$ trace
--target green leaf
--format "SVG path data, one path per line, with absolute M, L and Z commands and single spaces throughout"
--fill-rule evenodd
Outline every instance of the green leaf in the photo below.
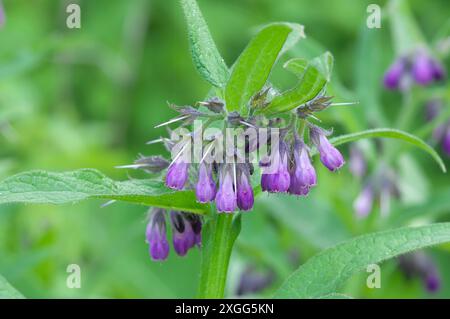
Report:
M 419 45 L 424 45 L 425 41 L 423 35 L 416 22 L 409 6 L 407 0 L 391 0 L 389 4 L 388 9 L 391 27 L 392 39 L 398 55 L 404 55 L 410 53 Z
M 415 250 L 450 241 L 450 223 L 441 223 L 418 227 L 408 227 L 363 235 L 344 242 L 323 251 L 310 259 L 291 275 L 276 293 L 275 298 L 315 298 L 335 293 L 353 275 L 366 269 L 368 265 L 382 262 L 390 258 Z
M 398 139 L 404 141 L 413 145 L 423 150 L 432 156 L 432 157 L 437 163 L 439 165 L 443 172 L 446 172 L 446 168 L 444 162 L 435 150 L 429 145 L 421 139 L 413 135 L 400 130 L 387 128 L 380 128 L 378 129 L 373 129 L 345 135 L 343 135 L 330 139 L 331 143 L 336 146 L 350 142 L 366 138 L 372 138 L 377 137 Z M 316 149 L 312 152 L 316 154 Z
M 319 297 L 319 299 L 353 299 L 352 297 L 344 294 L 336 293 L 332 293 L 327 295 Z
M 311 60 L 309 64 L 305 65 L 305 60 L 300 58 L 295 58 L 290 60 L 285 63 L 284 67 L 299 77 L 299 81 L 295 87 L 290 89 L 275 97 L 267 107 L 261 112 L 265 114 L 270 115 L 289 111 L 311 100 L 319 94 L 330 80 L 333 64 L 333 57 L 328 51 L 326 53 Z
M 12 286 L 9 283 L 4 277 L 0 275 L 0 299 L 22 299 L 25 297 L 19 292 Z
M 183 0 L 181 1 L 188 28 L 188 34 L 192 57 L 195 65 L 198 71 L 208 82 L 217 87 L 224 87 L 227 82 L 229 75 L 229 71 L 227 66 L 220 54 L 212 38 L 207 25 L 195 0 Z
M 274 23 L 265 27 L 252 39 L 235 64 L 229 81 L 225 90 L 226 107 L 229 112 L 238 111 L 245 115 L 248 113 L 248 103 L 250 98 L 255 94 L 262 89 L 269 76 L 273 66 L 293 29 L 292 24 L 280 23 Z M 302 32 L 299 38 L 303 36 Z M 304 30 L 300 28 L 301 32 Z
M 132 203 L 193 212 L 201 214 L 205 212 L 207 206 L 197 203 L 195 199 L 195 194 L 191 191 L 175 191 L 167 188 L 162 181 L 150 180 L 140 180 L 114 181 L 98 171 L 91 169 L 81 169 L 81 170 L 59 173 L 43 171 L 31 171 L 18 174 L 8 178 L 0 182 L 0 203 L 27 203 L 58 204 L 71 203 L 89 199 L 103 199 L 118 200 Z

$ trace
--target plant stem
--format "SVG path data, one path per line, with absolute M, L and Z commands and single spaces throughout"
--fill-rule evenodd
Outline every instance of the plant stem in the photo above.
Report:
M 203 242 L 200 278 L 198 293 L 198 298 L 223 298 L 224 296 L 229 261 L 234 243 L 240 231 L 240 214 L 219 214 L 213 210 L 211 211 L 210 218 L 205 225 L 203 236 Z

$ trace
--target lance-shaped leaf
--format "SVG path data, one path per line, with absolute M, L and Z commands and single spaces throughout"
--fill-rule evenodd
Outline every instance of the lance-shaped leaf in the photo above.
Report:
M 248 103 L 251 97 L 261 90 L 267 81 L 273 66 L 286 44 L 292 45 L 292 42 L 297 40 L 303 37 L 303 27 L 294 24 L 282 23 L 274 23 L 265 27 L 252 39 L 235 64 L 229 81 L 227 84 L 225 91 L 226 107 L 229 112 L 236 111 L 240 111 L 243 115 L 248 115 Z M 296 36 L 288 36 L 294 32 Z
M 195 0 L 183 0 L 181 1 L 188 28 L 188 35 L 193 61 L 199 73 L 209 82 L 213 85 L 219 87 L 224 87 L 229 77 L 229 71 L 227 66 L 220 54 L 212 38 L 207 25 Z
M 324 88 L 326 84 L 330 81 L 333 64 L 333 56 L 328 51 L 326 53 L 310 61 L 310 63 L 306 64 L 306 60 L 299 58 L 295 58 L 290 60 L 285 63 L 284 68 L 293 73 L 299 78 L 299 81 L 295 87 L 290 89 L 275 97 L 267 107 L 261 111 L 263 113 L 269 115 L 285 112 L 292 110 L 316 97 Z
M 399 255 L 415 250 L 443 243 L 450 242 L 450 223 L 440 223 L 418 227 L 407 227 L 364 235 L 352 239 L 325 250 L 310 259 L 289 277 L 275 294 L 275 298 L 316 298 L 336 293 L 349 278 L 358 272 L 365 270 L 368 265 L 379 263 Z
M 424 45 L 425 43 L 423 36 L 413 16 L 407 1 L 405 0 L 391 0 L 388 6 L 388 9 L 391 26 L 392 37 L 394 46 L 398 55 L 404 55 L 409 53 L 419 45 Z
M 174 191 L 166 187 L 163 182 L 154 180 L 139 180 L 115 181 L 96 170 L 90 169 L 81 169 L 81 170 L 59 173 L 43 171 L 29 171 L 12 176 L 0 182 L 0 203 L 25 203 L 58 204 L 71 203 L 89 199 L 101 199 L 118 200 L 132 203 L 178 210 L 188 211 L 201 214 L 206 211 L 206 206 L 196 202 L 195 195 L 192 191 Z
M 385 128 L 380 128 L 376 129 L 367 130 L 355 133 L 343 135 L 330 139 L 331 143 L 336 146 L 346 143 L 352 142 L 360 139 L 369 138 L 387 138 L 398 139 L 408 143 L 417 147 L 428 153 L 436 162 L 444 173 L 446 169 L 444 162 L 436 151 L 429 145 L 421 139 L 413 135 L 403 131 L 395 129 Z M 311 154 L 315 154 L 318 150 L 314 149 Z
M 24 297 L 21 293 L 14 288 L 4 277 L 0 275 L 0 299 L 23 299 Z

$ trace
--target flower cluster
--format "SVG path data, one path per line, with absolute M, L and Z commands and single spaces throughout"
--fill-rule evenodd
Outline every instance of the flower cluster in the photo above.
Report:
M 201 219 L 198 215 L 179 211 L 170 211 L 170 222 L 172 229 L 172 239 L 175 252 L 180 256 L 185 256 L 189 249 L 190 249 L 196 246 L 201 246 L 201 235 L 202 223 Z M 146 241 L 149 245 L 149 252 L 152 259 L 156 261 L 159 260 L 164 260 L 168 257 L 169 251 L 169 244 L 167 240 L 166 221 L 166 211 L 159 208 L 152 208 L 149 214 L 150 219 L 146 231 Z
M 392 90 L 401 88 L 404 79 L 412 78 L 416 83 L 423 86 L 428 85 L 435 81 L 442 81 L 446 76 L 444 68 L 438 60 L 433 57 L 424 49 L 420 48 L 414 52 L 411 56 L 403 56 L 396 59 L 386 72 L 384 76 L 384 86 L 388 89 L 392 89 Z
M 288 193 L 296 195 L 307 195 L 312 187 L 317 184 L 316 173 L 310 158 L 310 148 L 299 134 L 294 124 L 282 129 L 277 141 L 269 140 L 266 144 L 272 153 L 266 159 L 260 161 L 261 173 L 261 187 L 263 191 L 274 193 Z M 217 211 L 231 213 L 237 210 L 245 211 L 252 210 L 254 203 L 254 197 L 251 176 L 254 170 L 252 163 L 245 161 L 239 161 L 239 152 L 236 148 L 232 153 L 231 162 L 215 162 L 211 163 L 201 162 L 197 165 L 196 176 L 194 185 L 197 201 L 201 203 L 215 202 Z M 330 133 L 315 125 L 308 123 L 310 140 L 320 154 L 320 160 L 330 171 L 337 171 L 345 162 L 342 155 L 330 142 L 327 137 Z M 167 187 L 177 190 L 183 190 L 188 184 L 191 164 L 182 153 L 189 152 L 187 148 L 183 147 L 168 168 L 165 180 Z M 243 158 L 248 158 L 249 153 L 254 147 L 246 145 Z M 269 131 L 276 128 L 268 127 Z

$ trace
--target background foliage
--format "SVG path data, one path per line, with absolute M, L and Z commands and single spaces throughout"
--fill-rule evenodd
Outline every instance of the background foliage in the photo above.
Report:
M 114 166 L 132 162 L 138 153 L 148 155 L 163 152 L 162 147 L 144 143 L 165 133 L 164 129 L 152 128 L 175 114 L 165 103 L 191 104 L 205 96 L 209 86 L 196 72 L 190 56 L 184 20 L 178 1 L 148 0 L 111 1 L 79 1 L 82 9 L 82 30 L 70 30 L 65 27 L 65 8 L 69 1 L 39 0 L 4 0 L 8 22 L 0 31 L 0 179 L 29 168 L 59 171 L 93 167 L 116 179 L 142 176 L 134 171 L 115 170 Z M 172 254 L 164 264 L 150 262 L 144 240 L 145 210 L 143 206 L 119 203 L 101 209 L 102 199 L 73 205 L 0 205 L 0 273 L 26 297 L 195 297 L 200 254 L 193 250 L 183 259 Z M 241 233 L 231 263 L 228 295 L 234 295 L 243 270 L 251 264 L 257 271 L 273 273 L 273 284 L 260 293 L 268 297 L 297 266 L 319 251 L 342 240 L 369 232 L 407 225 L 449 220 L 450 208 L 446 202 L 450 193 L 448 179 L 427 155 L 409 148 L 398 160 L 401 164 L 402 202 L 395 204 L 389 217 L 381 219 L 377 210 L 366 220 L 356 219 L 351 206 L 362 185 L 348 172 L 348 165 L 338 174 L 332 174 L 317 166 L 320 184 L 307 199 L 284 196 L 261 195 L 254 211 L 243 216 Z M 367 1 L 216 0 L 212 1 L 198 0 L 199 4 L 211 30 L 214 40 L 228 65 L 232 63 L 248 42 L 256 26 L 274 21 L 288 21 L 304 24 L 307 37 L 293 50 L 296 56 L 313 57 L 328 49 L 335 56 L 334 93 L 340 100 L 360 100 L 360 106 L 326 113 L 323 118 L 340 134 L 392 123 L 399 111 L 400 99 L 398 94 L 384 91 L 381 85 L 382 73 L 395 57 L 388 22 L 384 20 L 380 30 L 368 30 L 365 25 Z M 353 276 L 346 282 L 345 293 L 357 297 L 429 297 L 418 280 L 407 281 L 398 269 L 396 260 L 382 264 L 382 289 L 366 289 L 364 272 Z M 432 40 L 448 19 L 446 0 L 411 1 L 412 9 L 427 39 Z M 450 246 L 442 245 L 427 251 L 437 263 L 443 282 L 438 297 L 450 297 Z M 66 266 L 74 262 L 82 267 L 82 289 L 66 288 Z M 277 82 L 288 88 L 296 82 L 295 76 L 284 71 L 279 62 L 274 71 Z M 418 115 L 411 127 L 419 127 L 423 121 Z M 393 147 L 402 144 L 388 140 Z

